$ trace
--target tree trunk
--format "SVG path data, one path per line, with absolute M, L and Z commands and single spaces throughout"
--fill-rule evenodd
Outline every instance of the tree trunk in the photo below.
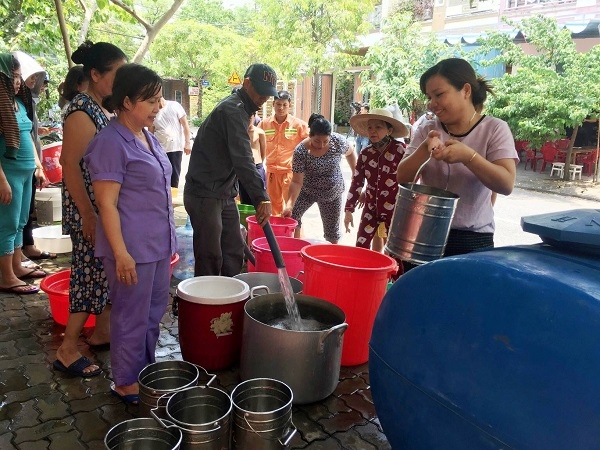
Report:
M 57 15 L 58 21 L 60 26 L 61 34 L 63 39 L 64 47 L 67 59 L 68 67 L 70 68 L 74 66 L 74 64 L 71 59 L 72 50 L 71 50 L 69 38 L 63 10 L 61 0 L 55 0 L 55 4 Z
M 97 11 L 98 7 L 96 0 L 89 2 L 91 4 L 87 4 L 82 0 L 80 1 L 84 9 L 84 18 L 79 30 L 78 45 L 81 45 L 85 40 L 87 36 L 94 13 Z
M 153 24 L 149 23 L 136 13 L 134 9 L 124 3 L 120 0 L 109 0 L 114 4 L 118 6 L 130 15 L 146 29 L 146 35 L 135 54 L 132 62 L 139 63 L 142 61 L 151 44 L 158 34 L 160 30 L 164 27 L 177 11 L 183 2 L 183 0 L 173 0 L 173 3 L 167 12 L 162 16 Z

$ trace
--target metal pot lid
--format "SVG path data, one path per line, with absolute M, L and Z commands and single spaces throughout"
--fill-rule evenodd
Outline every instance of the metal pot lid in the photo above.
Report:
M 600 209 L 576 209 L 564 211 L 521 217 L 521 226 L 523 231 L 539 235 L 543 242 L 562 249 L 586 253 L 596 255 L 600 255 Z

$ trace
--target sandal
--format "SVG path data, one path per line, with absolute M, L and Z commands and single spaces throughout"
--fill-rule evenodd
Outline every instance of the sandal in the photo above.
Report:
M 0 287 L 0 292 L 15 294 L 20 295 L 25 295 L 34 294 L 39 292 L 39 288 L 36 286 L 27 283 L 25 284 L 14 285 L 9 287 Z
M 38 255 L 31 255 L 33 256 L 24 255 L 29 259 L 34 261 L 46 259 L 54 259 L 58 258 L 56 253 L 52 253 L 45 251 L 40 251 L 42 252 Z

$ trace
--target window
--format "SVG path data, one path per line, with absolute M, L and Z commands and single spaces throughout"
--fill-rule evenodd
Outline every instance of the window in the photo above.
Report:
M 175 101 L 179 102 L 178 103 L 182 104 L 182 91 L 178 90 L 175 90 L 174 93 L 175 97 Z

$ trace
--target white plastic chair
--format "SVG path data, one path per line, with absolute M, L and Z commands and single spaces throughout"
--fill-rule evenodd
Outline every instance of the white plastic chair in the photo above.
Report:
M 550 174 L 551 178 L 553 176 L 555 172 L 560 179 L 564 176 L 564 169 L 565 163 L 559 162 L 553 162 Z
M 571 165 L 570 168 L 569 173 L 571 181 L 572 179 L 573 181 L 577 175 L 579 180 L 581 180 L 583 165 Z

